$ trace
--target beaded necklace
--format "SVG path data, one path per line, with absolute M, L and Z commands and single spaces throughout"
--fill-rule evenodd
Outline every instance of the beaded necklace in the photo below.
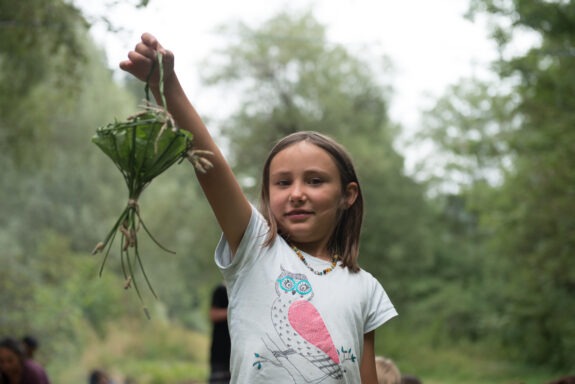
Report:
M 295 251 L 299 258 L 308 269 L 312 272 L 317 275 L 325 275 L 333 270 L 337 264 L 338 257 L 337 253 L 333 255 L 332 262 L 331 266 L 321 271 L 318 271 L 314 269 L 308 264 L 306 259 L 301 252 L 296 246 L 290 244 L 290 245 L 294 251 Z

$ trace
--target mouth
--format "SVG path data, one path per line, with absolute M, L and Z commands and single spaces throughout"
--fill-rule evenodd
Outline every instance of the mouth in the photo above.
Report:
M 307 218 L 313 214 L 311 211 L 301 210 L 293 210 L 286 213 L 285 216 L 290 219 L 296 221 L 303 220 Z

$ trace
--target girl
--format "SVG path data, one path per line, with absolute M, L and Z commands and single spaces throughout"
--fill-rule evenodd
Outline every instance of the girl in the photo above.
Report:
M 249 203 L 225 159 L 185 94 L 174 71 L 174 54 L 163 48 L 153 36 L 147 33 L 119 66 L 142 81 L 146 80 L 159 51 L 163 54 L 164 92 L 168 109 L 179 127 L 193 132 L 195 148 L 211 151 L 213 167 L 206 173 L 197 173 L 197 177 L 224 234 L 216 250 L 215 260 L 227 283 L 229 296 L 228 317 L 232 342 L 231 365 L 232 383 L 377 383 L 374 352 L 375 329 L 397 314 L 383 289 L 376 279 L 357 265 L 360 230 L 363 212 L 363 201 L 358 179 L 348 154 L 341 146 L 328 137 L 312 132 L 299 132 L 284 138 L 273 149 L 264 166 L 261 196 L 261 213 Z M 161 100 L 158 87 L 159 75 L 156 70 L 149 81 L 156 100 Z

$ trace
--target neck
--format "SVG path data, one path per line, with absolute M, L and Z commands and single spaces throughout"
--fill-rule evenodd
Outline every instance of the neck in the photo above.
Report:
M 333 255 L 328 250 L 326 246 L 320 246 L 319 244 L 309 243 L 305 243 L 289 242 L 300 250 L 312 256 L 323 260 L 330 261 L 333 259 Z

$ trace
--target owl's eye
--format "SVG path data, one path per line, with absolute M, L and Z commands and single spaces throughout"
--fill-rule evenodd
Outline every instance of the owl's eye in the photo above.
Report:
M 282 279 L 277 281 L 280 283 L 280 286 L 283 290 L 288 291 L 292 291 L 295 287 L 295 282 L 292 278 L 288 276 L 289 277 L 285 277 Z
M 296 291 L 300 294 L 302 295 L 306 295 L 310 293 L 312 290 L 312 288 L 310 284 L 307 280 L 301 280 L 297 285 Z

